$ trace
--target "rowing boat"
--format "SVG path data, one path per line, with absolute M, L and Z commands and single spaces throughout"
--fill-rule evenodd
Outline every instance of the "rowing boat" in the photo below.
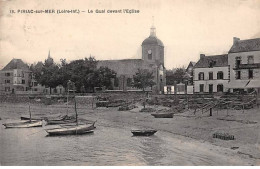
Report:
M 79 135 L 84 134 L 91 133 L 95 132 L 92 130 L 96 127 L 94 126 L 95 122 L 93 123 L 88 125 L 87 124 L 77 125 L 79 124 L 62 125 L 58 128 L 47 129 L 45 130 L 50 136 L 61 135 Z
M 154 116 L 156 118 L 173 118 L 174 113 L 155 113 L 150 115 Z
M 132 134 L 135 136 L 150 136 L 157 132 L 156 130 L 131 130 Z
M 13 123 L 8 123 L 2 124 L 7 128 L 23 128 L 38 127 L 42 127 L 43 124 L 42 121 L 39 121 L 34 120 L 30 121 L 21 122 Z

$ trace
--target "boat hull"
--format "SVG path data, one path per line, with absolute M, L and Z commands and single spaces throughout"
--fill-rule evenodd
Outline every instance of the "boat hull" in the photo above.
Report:
M 93 133 L 93 131 L 94 127 L 95 129 L 94 124 L 94 123 L 90 125 L 83 124 L 85 125 L 67 125 L 69 126 L 64 125 L 60 128 L 47 129 L 45 130 L 50 136 L 61 135 L 78 135 L 82 134 Z
M 77 121 L 74 119 L 72 120 L 47 120 L 47 124 L 50 125 L 64 124 L 70 123 L 74 123 Z
M 7 128 L 25 128 L 38 127 L 42 127 L 43 123 L 42 121 L 27 121 L 25 122 L 10 123 L 2 124 Z
M 153 135 L 158 131 L 154 130 L 131 130 L 131 131 L 134 137 L 135 136 L 149 136 Z
M 158 114 L 154 113 L 156 114 L 150 114 L 156 118 L 173 118 L 173 115 L 175 114 L 171 113 L 156 113 Z

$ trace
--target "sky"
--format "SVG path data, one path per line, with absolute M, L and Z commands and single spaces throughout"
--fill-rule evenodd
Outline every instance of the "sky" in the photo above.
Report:
M 48 56 L 49 51 L 55 62 L 59 63 L 61 58 L 71 61 L 77 59 L 82 59 L 86 57 L 93 56 L 98 60 L 119 59 L 130 59 L 141 58 L 141 45 L 143 40 L 149 36 L 153 21 L 156 28 L 156 36 L 164 43 L 165 49 L 165 66 L 168 70 L 176 67 L 187 66 L 190 61 L 198 61 L 200 54 L 214 55 L 227 53 L 233 43 L 233 37 L 238 37 L 242 39 L 260 38 L 260 0 L 148 0 L 54 0 L 30 0 L 25 2 L 18 0 L 0 0 L 0 69 L 4 67 L 13 58 L 21 59 L 25 62 L 31 64 L 45 60 Z M 56 13 L 18 13 L 18 10 L 28 10 L 38 10 L 53 9 Z M 139 13 L 107 13 L 108 10 L 119 10 L 122 9 L 130 9 L 139 10 Z M 56 10 L 70 10 L 74 9 L 86 12 L 64 14 L 57 14 Z M 95 13 L 96 9 L 106 11 L 105 13 Z M 94 13 L 87 13 L 92 9 Z M 11 14 L 10 10 L 16 11 Z

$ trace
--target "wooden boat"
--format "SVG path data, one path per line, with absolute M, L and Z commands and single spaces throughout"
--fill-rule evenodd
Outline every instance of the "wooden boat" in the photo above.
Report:
M 21 120 L 30 120 L 30 117 L 21 116 Z M 31 118 L 31 120 L 44 120 L 46 118 L 42 117 L 40 118 Z
M 132 134 L 135 136 L 150 136 L 157 132 L 156 130 L 131 130 Z
M 75 123 L 77 121 L 75 117 L 73 116 L 66 116 L 68 115 L 64 116 L 63 118 L 59 119 L 51 119 L 47 118 L 45 119 L 48 125 L 55 125 L 60 124 Z
M 95 129 L 95 122 L 94 122 L 91 124 L 85 124 L 87 123 L 79 124 L 78 121 L 78 115 L 76 105 L 76 99 L 75 101 L 75 115 L 76 113 L 75 119 L 67 119 L 70 120 L 75 120 L 73 121 L 77 123 L 70 124 L 66 124 L 62 125 L 61 124 L 59 128 L 46 129 L 45 131 L 51 136 L 60 135 L 77 135 L 91 133 L 95 132 L 92 130 Z
M 60 128 L 45 129 L 47 130 L 45 130 L 50 136 L 61 135 L 78 135 L 91 133 L 95 132 L 92 130 L 95 129 L 95 125 L 94 127 L 95 122 L 93 123 L 88 125 L 86 124 L 80 125 L 76 124 L 72 124 L 68 125 L 69 124 L 63 125 L 62 124 Z
M 42 127 L 43 125 L 43 124 L 42 120 L 32 120 L 31 117 L 30 105 L 29 108 L 30 117 L 28 121 L 17 122 L 13 123 L 8 123 L 2 124 L 7 128 L 25 128 L 38 127 Z
M 156 118 L 173 118 L 174 113 L 154 113 L 150 115 L 154 116 Z
M 43 124 L 42 121 L 31 120 L 31 121 L 20 122 L 14 123 L 8 123 L 2 124 L 7 128 L 23 128 L 38 127 L 42 127 Z

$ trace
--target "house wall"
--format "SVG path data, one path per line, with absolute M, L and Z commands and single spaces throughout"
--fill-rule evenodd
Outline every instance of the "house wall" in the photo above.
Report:
M 241 73 L 241 79 L 236 79 L 236 71 L 238 70 L 234 70 L 236 66 L 236 57 L 241 57 L 241 64 L 247 64 L 248 62 L 248 56 L 254 56 L 254 63 L 260 63 L 260 51 L 253 51 L 249 52 L 231 53 L 228 54 L 228 63 L 230 66 L 230 82 L 233 83 L 237 82 L 237 86 L 242 88 L 243 86 L 244 88 L 244 84 L 249 81 L 248 73 L 249 69 L 240 69 Z M 259 84 L 260 82 L 260 68 L 256 68 L 258 69 L 253 69 L 253 79 L 251 80 L 259 80 Z M 240 87 L 239 85 L 240 83 Z
M 226 67 L 222 67 L 204 68 L 194 68 L 194 92 L 200 92 L 200 84 L 204 84 L 204 92 L 209 92 L 209 85 L 212 84 L 213 86 L 213 92 L 217 92 L 217 86 L 218 84 L 222 84 L 223 86 L 223 92 L 225 92 L 229 89 L 227 89 L 227 85 L 229 81 L 229 68 L 227 65 Z M 223 79 L 217 79 L 217 73 L 220 71 L 224 72 L 223 73 Z M 205 73 L 204 74 L 204 80 L 199 80 L 199 76 L 197 75 L 201 72 Z M 213 72 L 213 80 L 209 80 L 209 72 Z

